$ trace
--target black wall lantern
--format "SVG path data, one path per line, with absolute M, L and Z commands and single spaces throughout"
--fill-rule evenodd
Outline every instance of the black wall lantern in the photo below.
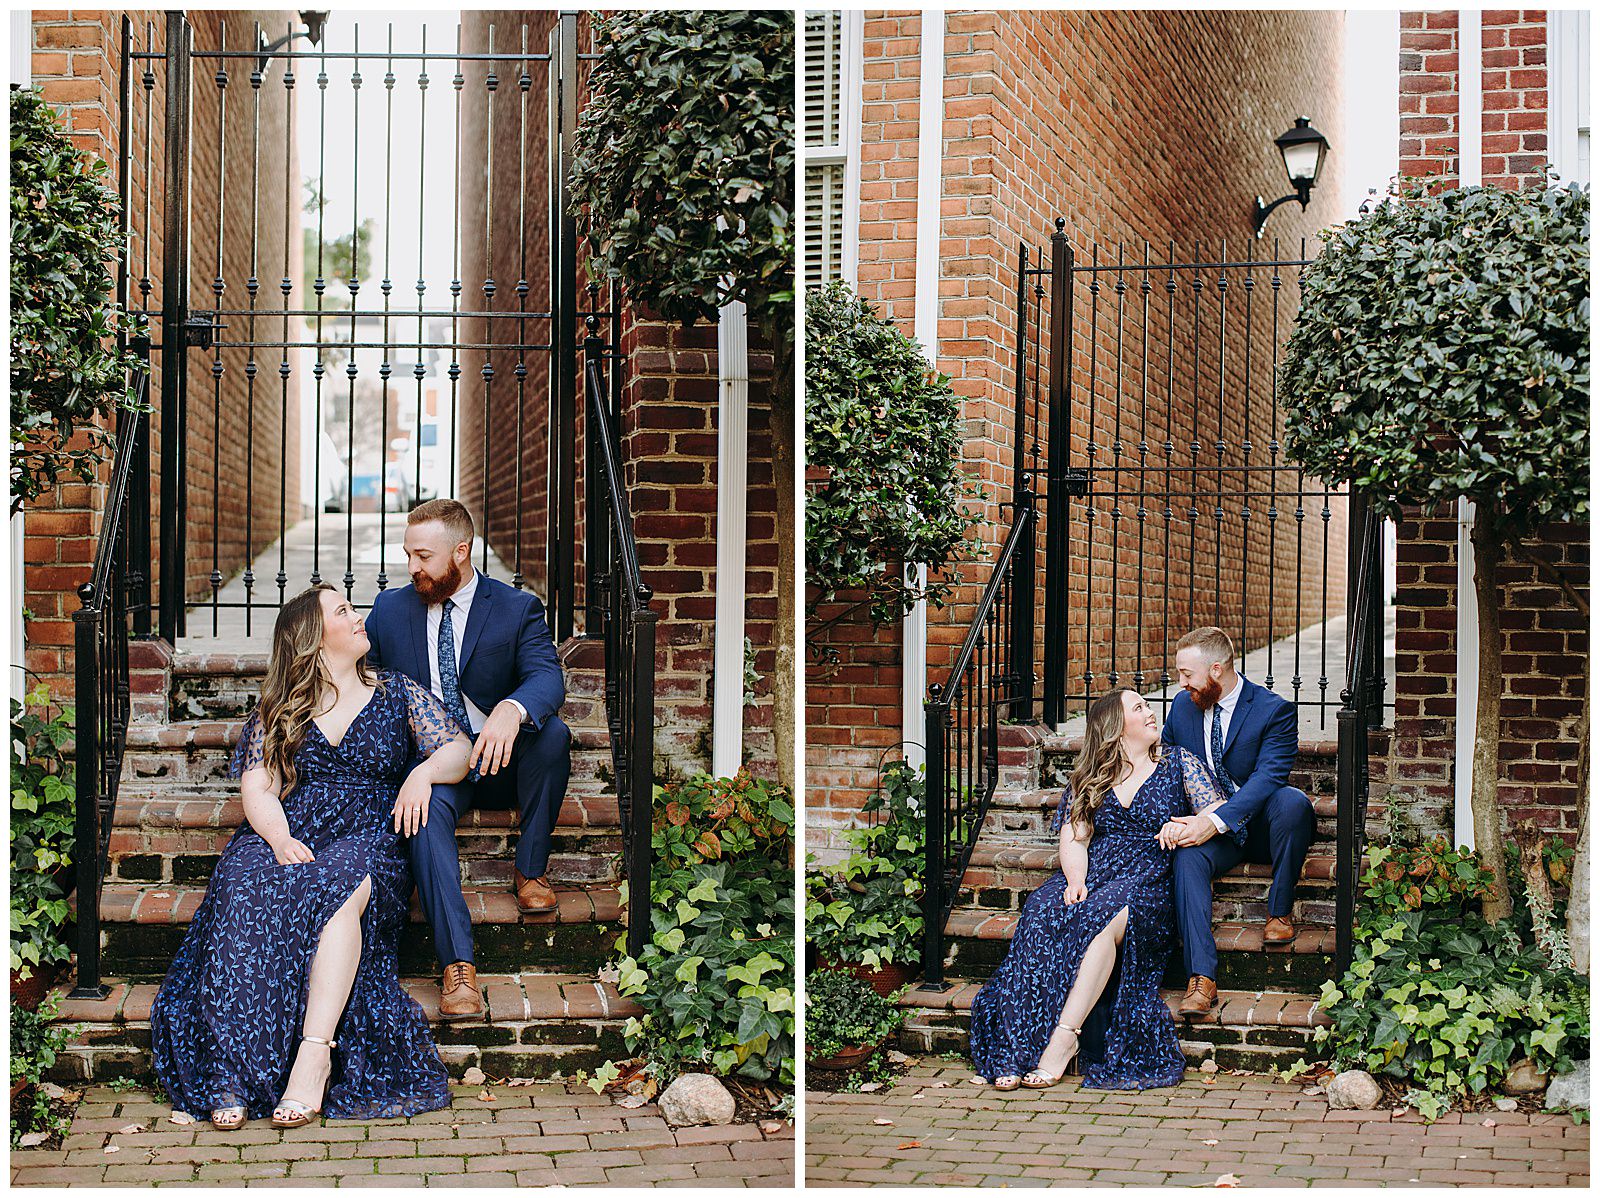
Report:
M 307 27 L 303 30 L 292 32 L 270 43 L 266 43 L 265 36 L 261 34 L 257 49 L 260 56 L 258 62 L 258 72 L 264 76 L 269 64 L 271 55 L 297 38 L 305 37 L 314 45 L 320 46 L 329 11 L 307 11 L 300 12 L 300 17 Z
M 1303 212 L 1308 206 L 1311 190 L 1315 186 L 1329 147 L 1327 139 L 1310 125 L 1308 117 L 1296 117 L 1294 127 L 1274 139 L 1282 158 L 1293 192 L 1267 204 L 1257 195 L 1252 218 L 1255 237 L 1261 239 L 1266 218 L 1277 207 L 1291 200 L 1298 200 Z

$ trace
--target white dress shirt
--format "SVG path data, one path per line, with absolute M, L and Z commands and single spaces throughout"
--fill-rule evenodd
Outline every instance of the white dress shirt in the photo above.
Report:
M 450 597 L 453 604 L 452 627 L 458 676 L 458 691 L 462 662 L 462 649 L 469 614 L 478 583 L 478 572 L 469 568 L 470 574 Z M 443 616 L 443 602 L 427 605 L 427 646 L 430 676 L 430 690 L 443 701 L 443 694 L 438 655 L 438 638 Z M 459 692 L 474 738 L 481 731 L 488 716 L 470 700 L 463 690 Z M 513 703 L 521 713 L 523 721 L 527 721 L 527 713 L 520 703 L 513 699 Z
M 1222 739 L 1225 746 L 1234 711 L 1242 694 L 1243 677 L 1237 674 L 1234 688 L 1203 714 L 1203 734 L 1202 741 L 1205 751 L 1206 759 L 1215 775 L 1220 764 L 1212 760 L 1211 749 L 1212 739 L 1211 735 L 1213 721 L 1221 719 Z M 1226 832 L 1230 830 L 1221 818 L 1212 810 L 1207 813 L 1219 832 Z

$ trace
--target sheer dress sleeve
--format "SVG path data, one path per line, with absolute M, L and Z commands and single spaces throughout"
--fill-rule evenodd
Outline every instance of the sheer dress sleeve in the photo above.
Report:
M 1072 798 L 1072 793 L 1070 785 L 1064 788 L 1051 821 L 1050 830 L 1052 835 L 1058 835 L 1064 823 L 1071 806 Z
M 228 767 L 227 776 L 231 779 L 238 779 L 250 769 L 264 767 L 264 732 L 259 705 L 245 723 Z
M 424 756 L 430 756 L 448 744 L 461 728 L 436 696 L 407 675 L 396 672 L 388 676 L 402 688 L 407 710 L 409 730 L 419 753 Z
M 1185 791 L 1189 804 L 1191 813 L 1196 814 L 1224 798 L 1204 763 L 1194 754 L 1180 747 L 1174 747 L 1173 752 L 1177 754 Z

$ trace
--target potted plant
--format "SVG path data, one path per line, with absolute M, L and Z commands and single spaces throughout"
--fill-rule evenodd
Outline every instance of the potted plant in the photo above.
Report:
M 61 933 L 70 916 L 67 898 L 73 849 L 75 793 L 75 768 L 66 751 L 73 739 L 73 712 L 66 708 L 51 716 L 48 690 L 39 684 L 21 702 L 12 699 L 11 856 L 11 985 L 14 1002 L 30 1011 L 38 1007 L 60 967 L 71 956 Z
M 854 973 L 824 968 L 807 977 L 805 1029 L 808 1066 L 833 1072 L 858 1069 L 899 1030 L 905 1017 L 893 997 L 883 996 Z
M 51 1100 L 41 1084 L 62 1052 L 82 1028 L 55 1024 L 56 1005 L 52 1003 L 35 1010 L 13 1007 L 10 1022 L 10 1082 L 11 1148 L 22 1146 L 21 1137 L 30 1133 L 54 1134 L 64 1129 L 65 1123 L 52 1109 Z
M 885 813 L 881 821 L 842 834 L 854 851 L 837 866 L 807 872 L 807 933 L 822 967 L 855 972 L 884 996 L 895 992 L 917 975 L 923 931 L 922 901 L 924 857 L 924 779 L 902 760 L 886 767 L 880 787 L 863 807 L 865 814 Z

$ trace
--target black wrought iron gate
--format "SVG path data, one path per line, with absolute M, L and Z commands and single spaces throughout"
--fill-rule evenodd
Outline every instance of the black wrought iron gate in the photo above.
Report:
M 555 642 L 580 634 L 604 642 L 605 700 L 629 887 L 628 946 L 637 955 L 648 932 L 656 616 L 640 574 L 624 477 L 620 295 L 581 281 L 569 189 L 584 65 L 578 13 L 537 13 L 538 28 L 485 26 L 482 46 L 454 28 L 454 48 L 396 46 L 392 23 L 376 39 L 357 26 L 335 47 L 322 15 L 307 29 L 270 30 L 218 9 L 122 26 L 119 188 L 125 245 L 117 298 L 142 329 L 131 343 L 149 365 L 135 385 L 148 410 L 124 419 L 92 577 L 76 614 L 78 995 L 100 994 L 98 905 L 130 716 L 129 637 L 156 635 L 175 645 L 206 614 L 215 646 L 240 650 L 291 594 L 326 577 L 362 607 L 391 582 L 385 545 L 419 499 L 459 493 L 480 509 L 481 569 L 522 588 L 537 566 Z M 348 153 L 348 232 L 326 227 L 330 154 Z M 429 103 L 447 81 L 454 134 L 448 156 L 429 143 Z M 314 143 L 317 165 L 309 199 L 302 204 L 301 152 Z M 543 141 L 547 187 L 538 184 L 528 143 Z M 543 403 L 544 435 L 528 436 L 534 403 Z M 275 549 L 272 576 L 257 577 L 257 556 Z M 542 472 L 524 448 L 548 444 Z M 472 446 L 460 436 L 464 416 L 476 420 Z M 409 227 L 412 240 L 396 245 L 396 225 Z M 448 188 L 428 180 L 444 164 Z M 582 574 L 577 527 L 583 506 Z
M 1294 252 L 1202 243 L 1074 248 L 1060 220 L 1046 247 L 1020 246 L 1016 279 L 1016 364 L 1010 529 L 994 558 L 960 652 L 926 701 L 929 815 L 924 962 L 929 985 L 942 982 L 943 928 L 1000 777 L 1000 725 L 1007 719 L 1073 730 L 1097 695 L 1120 684 L 1138 690 L 1164 711 L 1173 696 L 1172 645 L 1192 627 L 1213 623 L 1230 631 L 1252 679 L 1296 703 L 1319 731 L 1340 737 L 1338 885 L 1340 957 L 1348 960 L 1348 927 L 1366 816 L 1366 731 L 1383 723 L 1382 530 L 1360 498 L 1309 477 L 1285 452 L 1277 366 L 1299 304 L 1299 274 L 1310 263 L 1303 240 Z

